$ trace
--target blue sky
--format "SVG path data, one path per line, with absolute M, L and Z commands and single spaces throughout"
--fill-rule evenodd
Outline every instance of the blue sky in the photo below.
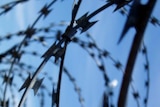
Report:
M 65 60 L 65 64 L 64 64 L 76 80 L 76 84 L 80 87 L 82 91 L 81 93 L 85 100 L 84 103 L 84 107 L 100 107 L 103 93 L 106 90 L 104 86 L 104 81 L 101 73 L 98 69 L 93 59 L 89 56 L 87 52 L 75 43 L 70 43 L 68 46 Z M 134 29 L 131 29 L 121 43 L 117 46 L 117 42 L 125 24 L 126 16 L 122 16 L 119 12 L 113 12 L 115 6 L 111 6 L 103 12 L 99 14 L 90 20 L 100 20 L 88 31 L 96 41 L 98 46 L 102 49 L 108 50 L 113 58 L 118 61 L 122 63 L 124 70 L 127 59 L 130 47 L 134 34 Z M 4 25 L 0 29 L 1 34 L 4 35 L 7 33 L 14 33 L 20 30 L 24 30 L 36 20 L 38 11 L 43 7 L 45 2 L 49 3 L 50 0 L 45 1 L 39 0 L 31 0 L 30 2 L 20 5 L 19 5 L 10 12 L 0 17 L 0 22 Z M 144 41 L 145 41 L 148 51 L 148 56 L 149 58 L 151 75 L 150 76 L 151 80 L 150 89 L 149 103 L 149 107 L 155 107 L 160 104 L 159 102 L 160 96 L 160 89 L 159 84 L 160 80 L 159 75 L 160 66 L 159 65 L 160 56 L 160 51 L 158 48 L 160 39 L 159 35 L 160 31 L 158 26 L 156 27 L 149 23 L 145 33 Z M 70 20 L 73 0 L 68 1 L 64 0 L 63 4 L 59 2 L 52 6 L 53 11 L 47 18 L 43 20 L 43 17 L 36 25 L 36 27 L 48 26 L 52 22 L 56 22 L 57 24 L 61 21 L 69 22 Z M 73 84 L 69 81 L 68 77 L 64 74 L 62 79 L 61 102 L 61 107 L 81 107 L 78 100 L 78 96 L 74 89 Z M 141 96 L 139 100 L 142 106 L 144 94 L 144 82 L 146 77 L 144 72 L 143 65 L 145 61 L 144 56 L 140 54 L 138 57 L 137 62 L 135 66 L 133 77 L 134 82 L 133 83 L 137 91 L 139 91 Z M 118 80 L 118 85 L 114 89 L 114 96 L 113 101 L 116 105 L 117 100 L 118 92 L 121 85 L 121 81 L 123 74 L 118 70 L 114 67 L 114 63 L 110 60 L 106 58 L 105 64 L 108 74 L 111 80 Z M 91 12 L 104 4 L 106 0 L 92 0 L 92 2 L 88 0 L 83 0 L 82 4 L 78 13 L 78 18 L 88 11 Z M 46 72 L 53 77 L 54 82 L 57 82 L 58 68 L 51 63 L 49 61 L 42 72 Z M 36 69 L 42 60 L 43 59 L 37 58 L 33 58 L 30 56 L 25 56 L 23 60 L 28 63 L 32 62 Z M 33 44 L 28 50 L 35 50 L 42 54 L 48 49 L 39 44 Z M 4 42 L 0 43 L 1 52 L 12 45 L 16 42 L 18 43 L 21 39 L 12 38 L 14 39 L 10 43 Z M 28 99 L 33 99 L 27 102 L 29 103 L 29 107 L 33 107 L 37 105 L 38 101 L 37 97 L 33 97 L 33 93 L 34 92 L 30 91 Z M 152 15 L 160 19 L 160 15 L 158 11 L 160 10 L 160 1 L 157 0 L 157 3 Z M 133 90 L 129 90 L 129 96 L 128 105 L 132 106 L 136 104 L 131 95 Z M 46 78 L 43 82 L 48 88 L 49 92 L 52 90 L 51 83 L 50 84 Z M 76 37 L 85 38 L 83 34 L 76 33 Z M 47 43 L 48 47 L 52 44 L 52 40 Z M 47 96 L 45 101 L 50 101 Z M 41 73 L 38 77 L 44 77 Z M 19 98 L 21 96 L 17 96 L 17 102 Z M 58 29 L 61 27 L 57 27 L 54 29 Z M 19 85 L 23 84 L 20 81 Z M 3 4 L 4 0 L 1 4 Z M 61 28 L 64 29 L 65 27 Z

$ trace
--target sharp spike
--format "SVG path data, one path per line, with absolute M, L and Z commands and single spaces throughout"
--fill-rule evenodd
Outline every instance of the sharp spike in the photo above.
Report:
M 31 81 L 31 79 L 30 74 L 23 84 L 19 90 L 20 91 L 25 88 L 28 87 Z
M 36 81 L 32 88 L 34 91 L 34 95 L 37 95 L 35 94 L 39 91 L 38 90 L 40 87 L 42 83 L 44 78 L 43 78 L 39 80 L 36 80 Z

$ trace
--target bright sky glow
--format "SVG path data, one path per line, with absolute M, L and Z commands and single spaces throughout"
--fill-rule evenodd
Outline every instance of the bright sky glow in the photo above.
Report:
M 109 85 L 111 88 L 115 88 L 118 84 L 118 82 L 115 78 L 115 80 L 111 81 Z

